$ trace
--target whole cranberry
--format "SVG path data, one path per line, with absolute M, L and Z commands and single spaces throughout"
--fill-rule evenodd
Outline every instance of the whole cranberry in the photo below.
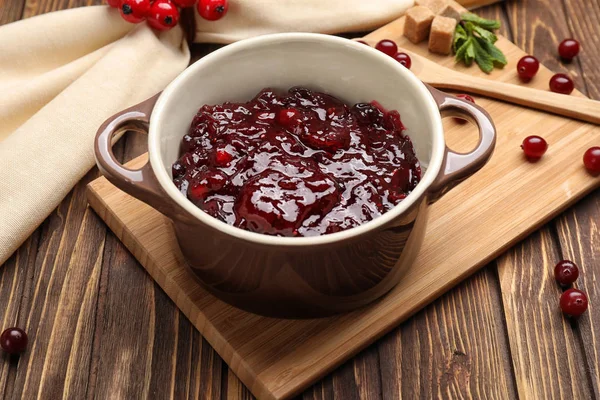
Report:
M 461 99 L 464 100 L 468 101 L 472 103 L 475 103 L 475 101 L 473 97 L 467 94 L 457 94 L 456 97 Z M 468 122 L 467 121 L 461 118 L 454 118 L 455 121 L 460 124 L 465 124 Z
M 388 39 L 384 39 L 377 43 L 375 47 L 378 50 L 391 57 L 392 57 L 398 52 L 398 48 L 396 43 L 393 41 Z
M 519 61 L 517 65 L 517 72 L 519 76 L 522 81 L 527 82 L 531 80 L 537 73 L 539 69 L 539 61 L 535 57 L 527 55 L 527 56 L 522 57 Z
M 394 59 L 397 61 L 406 68 L 410 70 L 412 63 L 412 61 L 409 55 L 405 53 L 401 52 L 394 54 Z
M 555 265 L 554 274 L 555 278 L 560 285 L 566 287 L 570 285 L 577 280 L 579 275 L 579 271 L 577 265 L 571 261 L 567 260 L 563 260 Z
M 5 330 L 0 336 L 0 346 L 5 351 L 10 354 L 18 354 L 24 352 L 27 346 L 28 340 L 27 334 L 20 328 L 13 327 Z
M 152 28 L 163 31 L 168 30 L 178 24 L 180 14 L 174 3 L 169 0 L 156 0 L 151 7 L 147 17 L 148 23 Z
M 197 5 L 197 9 L 200 16 L 205 19 L 211 21 L 215 21 L 220 19 L 225 16 L 228 10 L 229 5 L 227 0 L 199 0 Z
M 583 161 L 586 169 L 593 175 L 600 175 L 600 147 L 592 147 L 587 150 L 584 154 Z
M 562 294 L 560 298 L 560 307 L 563 313 L 567 315 L 573 317 L 577 317 L 584 313 L 587 309 L 588 305 L 588 299 L 585 293 L 577 289 L 569 289 Z
M 127 21 L 133 23 L 137 23 L 141 22 L 146 19 L 148 13 L 150 9 L 150 0 L 123 0 L 120 10 L 121 16 Z
M 544 155 L 547 150 L 548 146 L 547 142 L 540 136 L 533 135 L 525 138 L 521 146 L 523 150 L 526 157 L 531 161 L 536 161 L 540 159 Z
M 569 38 L 562 41 L 559 45 L 558 51 L 561 58 L 566 61 L 570 61 L 577 56 L 580 50 L 580 45 L 578 41 L 574 39 Z
M 549 83 L 550 89 L 553 92 L 564 94 L 571 94 L 574 89 L 574 84 L 572 79 L 568 75 L 561 73 L 559 73 L 554 75 L 551 79 Z

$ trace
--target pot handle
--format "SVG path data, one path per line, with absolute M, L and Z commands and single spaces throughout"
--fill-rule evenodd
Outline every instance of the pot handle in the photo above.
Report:
M 133 131 L 147 134 L 149 121 L 152 112 L 160 93 L 159 93 L 145 101 L 114 115 L 104 122 L 98 131 L 95 140 L 95 156 L 98 167 L 102 174 L 112 183 L 121 190 L 142 201 L 168 216 L 174 216 L 173 208 L 166 193 L 162 189 L 153 172 L 149 162 L 137 169 L 130 169 L 121 164 L 115 157 L 112 148 L 117 135 L 121 136 L 126 131 Z
M 429 188 L 429 202 L 433 203 L 458 184 L 478 171 L 487 163 L 494 151 L 496 140 L 496 130 L 490 115 L 482 108 L 475 104 L 440 91 L 426 84 L 438 106 L 442 117 L 453 116 L 462 118 L 476 124 L 479 129 L 479 142 L 475 149 L 468 153 L 456 153 L 446 147 L 444 160 L 440 173 Z

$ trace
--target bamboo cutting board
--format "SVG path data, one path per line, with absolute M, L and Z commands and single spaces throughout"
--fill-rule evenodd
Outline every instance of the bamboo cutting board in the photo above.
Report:
M 582 167 L 582 153 L 593 145 L 600 145 L 600 127 L 483 98 L 475 98 L 494 118 L 498 131 L 497 151 L 485 168 L 450 192 L 431 208 L 425 242 L 417 260 L 401 283 L 379 302 L 352 313 L 326 319 L 298 321 L 270 319 L 243 312 L 224 304 L 197 286 L 185 268 L 169 221 L 151 208 L 118 190 L 102 177 L 89 184 L 89 201 L 92 206 L 239 377 L 259 399 L 284 399 L 298 393 L 498 255 L 572 203 L 600 185 L 600 178 L 592 178 Z M 453 58 L 430 55 L 424 46 L 413 46 L 401 36 L 404 20 L 399 20 L 369 35 L 367 39 L 372 42 L 385 38 L 396 40 L 400 45 L 445 65 L 462 70 L 466 67 L 454 66 Z M 476 142 L 476 129 L 445 120 L 448 144 L 456 150 L 469 150 Z M 540 162 L 532 164 L 525 161 L 519 146 L 523 138 L 532 134 L 544 135 L 550 145 L 549 151 Z M 498 43 L 510 61 L 505 70 L 496 70 L 488 78 L 517 83 L 515 64 L 524 53 L 502 37 Z M 543 67 L 531 85 L 546 90 L 551 73 Z M 475 66 L 467 72 L 484 76 Z M 131 163 L 139 165 L 146 159 L 142 156 Z

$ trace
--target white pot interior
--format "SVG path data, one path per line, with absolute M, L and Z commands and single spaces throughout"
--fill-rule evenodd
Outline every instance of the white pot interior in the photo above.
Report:
M 312 238 L 280 238 L 266 237 L 271 240 L 317 241 L 354 232 L 374 223 L 382 223 L 400 213 L 430 185 L 440 169 L 445 147 L 440 115 L 433 99 L 423 84 L 393 59 L 365 45 L 347 40 L 325 35 L 296 33 L 269 35 L 247 40 L 230 45 L 207 56 L 192 65 L 170 84 L 160 97 L 151 118 L 149 137 L 149 149 L 152 166 L 160 183 L 170 196 L 185 208 L 201 219 L 233 234 L 260 241 L 256 236 L 266 236 L 231 227 L 206 215 L 178 192 L 171 180 L 171 166 L 178 158 L 181 139 L 188 130 L 193 117 L 201 105 L 249 101 L 264 87 L 286 90 L 294 86 L 303 86 L 333 95 L 351 104 L 376 100 L 389 110 L 398 110 L 410 136 L 424 172 L 422 180 L 413 193 L 391 211 L 363 226 L 335 234 Z

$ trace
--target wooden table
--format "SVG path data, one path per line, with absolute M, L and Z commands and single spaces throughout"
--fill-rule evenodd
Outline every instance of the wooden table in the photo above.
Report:
M 308 390 L 302 397 L 315 399 L 476 398 L 600 398 L 600 256 L 600 191 L 595 192 L 497 260 L 413 317 Z M 82 399 L 89 396 L 108 399 L 165 398 L 253 398 L 203 338 L 87 205 L 84 186 L 99 175 L 94 167 L 42 225 L 0 270 L 0 328 L 16 325 L 25 328 L 30 336 L 30 348 L 19 360 L 0 354 L 0 395 L 4 398 Z M 516 0 L 479 10 L 479 14 L 503 20 L 502 33 L 555 71 L 571 71 L 580 90 L 600 100 L 600 2 L 587 0 Z M 547 277 L 549 267 L 562 258 L 573 259 L 583 270 L 577 285 L 588 293 L 592 306 L 576 324 L 565 320 L 558 311 L 559 288 Z M 92 4 L 77 0 L 0 0 L 0 24 L 59 9 Z M 570 65 L 562 65 L 555 56 L 558 41 L 572 36 L 582 41 L 583 53 Z M 145 150 L 143 137 L 128 136 L 114 148 L 121 159 L 129 159 Z M 197 58 L 211 51 L 214 47 L 197 45 L 192 49 Z

